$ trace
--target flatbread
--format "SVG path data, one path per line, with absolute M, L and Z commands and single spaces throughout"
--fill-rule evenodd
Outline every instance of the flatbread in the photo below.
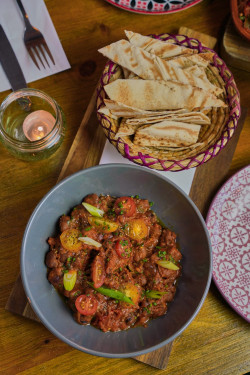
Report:
M 128 80 L 118 79 L 104 86 L 105 91 L 111 100 L 122 103 L 128 106 L 135 107 L 144 110 L 166 110 L 166 108 L 170 110 L 185 108 L 191 110 L 194 108 L 226 107 L 225 103 L 210 92 L 193 86 L 170 81 L 134 80 Z
M 188 57 L 190 61 L 198 65 L 207 66 L 204 60 L 208 60 L 206 61 L 210 63 L 214 55 L 213 51 L 209 52 L 198 53 L 197 50 L 175 44 L 171 41 L 166 40 L 166 41 L 161 40 L 146 36 L 130 31 L 124 31 L 130 43 L 147 51 L 158 56 L 163 59 L 170 60 L 176 59 L 184 57 Z
M 140 124 L 136 125 L 127 124 L 126 119 L 122 119 L 122 122 L 121 120 L 120 125 L 118 130 L 115 136 L 116 139 L 120 137 L 126 136 L 130 136 L 134 135 L 137 130 L 140 126 Z
M 181 109 L 170 110 L 160 111 L 162 110 L 157 111 L 141 110 L 143 109 L 136 108 L 132 106 L 125 105 L 124 103 L 118 102 L 108 99 L 104 99 L 105 106 L 102 107 L 98 109 L 98 112 L 104 114 L 108 116 L 110 115 L 113 118 L 117 118 L 121 117 L 128 118 L 139 118 L 147 116 L 148 117 L 152 116 L 171 115 L 188 112 L 188 110 L 183 108 Z
M 126 123 L 130 125 L 139 125 L 155 123 L 165 120 L 175 120 L 183 122 L 197 124 L 202 125 L 207 124 L 211 124 L 211 122 L 208 116 L 207 116 L 201 112 L 189 112 L 185 113 L 181 113 L 167 114 L 148 117 L 136 118 L 132 118 L 126 119 Z
M 193 54 L 195 55 L 182 55 L 174 58 L 168 59 L 168 62 L 173 65 L 179 68 L 184 69 L 185 69 L 192 66 L 199 66 L 205 68 L 209 65 L 209 61 L 206 59 L 205 59 L 198 54 Z
M 142 146 L 156 146 L 160 147 L 163 146 L 176 147 L 189 146 L 196 143 L 198 139 L 200 129 L 200 125 L 194 124 L 190 124 L 182 122 L 174 121 L 168 121 L 166 120 L 152 125 L 148 125 L 141 127 L 136 131 L 133 143 Z
M 127 69 L 145 80 L 164 80 L 166 81 L 171 80 L 191 85 L 215 92 L 218 96 L 222 91 L 220 88 L 212 84 L 207 77 L 203 67 L 195 65 L 183 69 L 175 65 L 173 61 L 168 61 L 164 60 L 159 57 L 131 44 L 125 40 L 120 40 L 100 49 L 99 52 L 114 62 Z M 182 61 L 186 58 L 182 57 Z
M 184 54 L 191 55 L 197 53 L 197 51 L 193 49 L 177 45 L 172 43 L 168 41 L 164 41 L 146 36 L 130 31 L 124 31 L 130 43 L 160 57 L 163 59 L 175 56 L 184 55 Z

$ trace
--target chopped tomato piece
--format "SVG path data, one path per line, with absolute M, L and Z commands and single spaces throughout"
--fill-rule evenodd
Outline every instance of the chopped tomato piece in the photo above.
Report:
M 120 238 L 115 244 L 115 250 L 119 257 L 124 258 L 129 258 L 131 253 L 131 244 L 129 240 L 128 239 Z
M 74 252 L 79 251 L 82 247 L 82 242 L 78 240 L 78 239 L 81 234 L 79 230 L 75 229 L 68 229 L 64 231 L 63 231 L 61 235 L 60 236 L 60 240 L 62 245 L 66 250 Z
M 89 219 L 88 220 L 89 224 L 94 227 L 99 231 L 105 233 L 110 233 L 116 231 L 118 227 L 118 223 L 107 220 L 104 218 L 99 218 L 91 216 L 87 218 Z
M 93 315 L 96 311 L 98 306 L 98 302 L 96 298 L 92 295 L 83 295 L 85 294 L 78 296 L 75 302 L 76 309 L 78 310 L 80 314 L 85 315 Z
M 117 199 L 114 205 L 114 209 L 116 214 L 119 215 L 123 215 L 127 217 L 129 217 L 133 215 L 135 213 L 136 209 L 136 205 L 134 201 L 131 197 L 121 197 Z
M 101 287 L 103 284 L 106 276 L 105 269 L 104 259 L 101 256 L 97 255 L 94 260 L 92 264 L 91 271 L 92 279 L 94 283 L 94 287 L 97 288 Z
M 125 229 L 126 234 L 131 238 L 138 241 L 143 239 L 143 238 L 147 237 L 148 233 L 148 228 L 144 220 L 142 219 L 134 219 L 129 222 Z

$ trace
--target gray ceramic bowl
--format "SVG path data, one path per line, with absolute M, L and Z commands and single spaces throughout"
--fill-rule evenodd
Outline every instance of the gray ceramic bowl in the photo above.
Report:
M 75 348 L 90 354 L 108 357 L 131 357 L 143 354 L 157 349 L 170 342 L 183 332 L 195 317 L 202 305 L 207 294 L 211 280 L 212 264 L 212 257 L 210 241 L 206 226 L 200 213 L 190 199 L 175 185 L 166 178 L 151 170 L 137 166 L 121 164 L 108 164 L 83 170 L 67 178 L 54 187 L 42 200 L 35 209 L 27 225 L 22 244 L 21 259 L 21 272 L 24 288 L 34 310 L 45 326 L 57 337 Z M 166 315 L 151 321 L 147 328 L 140 327 L 132 328 L 126 331 L 105 333 L 91 326 L 81 326 L 74 321 L 71 311 L 46 278 L 45 254 L 48 250 L 47 238 L 55 233 L 57 220 L 63 213 L 67 213 L 88 194 L 94 192 L 98 194 L 109 194 L 115 196 L 136 195 L 154 202 L 153 209 L 161 220 L 178 234 L 178 243 L 183 256 L 182 264 L 183 270 L 174 300 L 170 304 Z

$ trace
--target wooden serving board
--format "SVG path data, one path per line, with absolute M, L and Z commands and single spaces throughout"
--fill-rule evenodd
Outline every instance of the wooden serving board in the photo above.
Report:
M 226 63 L 231 66 L 250 72 L 250 43 L 241 36 L 237 31 L 235 27 L 231 18 L 230 18 L 227 23 L 221 46 L 221 56 Z
M 96 101 L 96 91 L 92 96 L 84 116 L 70 150 L 58 179 L 58 182 L 64 178 L 78 171 L 98 164 L 101 156 L 106 139 L 102 129 L 98 124 L 95 107 Z M 243 110 L 239 124 L 235 134 L 225 149 L 214 159 L 196 169 L 193 181 L 189 195 L 204 216 L 205 216 L 212 198 L 219 187 L 225 180 L 237 143 L 246 115 L 246 110 Z M 19 275 L 15 283 L 5 307 L 9 311 L 40 322 L 40 320 L 33 311 L 24 291 L 20 275 Z M 135 357 L 135 359 L 157 368 L 162 369 L 166 368 L 173 344 L 173 342 L 159 349 L 147 354 Z M 217 40 L 206 35 L 198 33 L 186 28 L 180 28 L 179 33 L 200 39 L 203 43 L 212 48 L 213 48 Z

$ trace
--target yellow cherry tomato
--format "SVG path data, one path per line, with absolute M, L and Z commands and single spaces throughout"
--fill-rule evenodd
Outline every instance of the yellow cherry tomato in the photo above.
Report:
M 110 233 L 116 231 L 118 228 L 118 223 L 107 220 L 105 218 L 101 218 L 90 216 L 88 219 L 89 224 L 99 231 L 105 233 Z
M 140 294 L 139 290 L 137 286 L 131 283 L 127 283 L 122 290 L 123 293 L 132 300 L 134 304 L 136 304 L 138 303 L 140 298 Z
M 66 250 L 70 251 L 75 252 L 79 251 L 82 247 L 82 242 L 77 238 L 79 238 L 81 234 L 79 230 L 75 229 L 68 229 L 64 231 L 63 231 L 61 235 L 60 236 L 60 240 L 62 245 Z
M 126 227 L 125 231 L 128 236 L 133 239 L 139 241 L 137 240 L 141 240 L 146 237 L 147 237 L 148 233 L 148 228 L 146 224 L 143 219 L 133 219 L 135 220 L 131 220 Z

